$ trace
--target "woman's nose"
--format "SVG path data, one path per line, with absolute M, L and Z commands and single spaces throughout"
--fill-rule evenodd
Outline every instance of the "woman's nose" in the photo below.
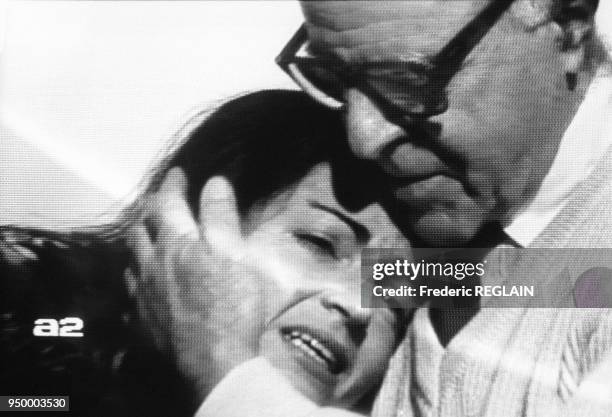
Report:
M 361 307 L 359 290 L 354 293 L 342 293 L 336 292 L 323 294 L 321 300 L 323 306 L 330 311 L 334 311 L 341 316 L 341 319 L 354 340 L 359 343 L 364 339 L 372 314 L 372 309 L 365 308 Z
M 405 136 L 403 129 L 387 120 L 375 104 L 364 94 L 356 89 L 349 89 L 346 93 L 346 124 L 349 146 L 356 157 L 375 161 L 379 160 L 381 153 L 387 145 L 400 138 Z

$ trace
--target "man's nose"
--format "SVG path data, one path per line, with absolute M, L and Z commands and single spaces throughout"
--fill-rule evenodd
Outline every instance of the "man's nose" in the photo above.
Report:
M 380 157 L 382 152 L 389 144 L 405 135 L 403 129 L 397 125 L 389 122 L 375 104 L 364 94 L 356 89 L 349 89 L 346 93 L 346 123 L 349 145 L 354 155 L 359 158 L 377 161 Z
M 321 301 L 323 306 L 332 312 L 339 314 L 344 325 L 345 325 L 354 341 L 360 343 L 365 337 L 367 328 L 372 315 L 372 309 L 362 308 L 360 304 L 360 298 L 358 292 L 354 294 L 347 292 L 327 292 L 322 295 Z

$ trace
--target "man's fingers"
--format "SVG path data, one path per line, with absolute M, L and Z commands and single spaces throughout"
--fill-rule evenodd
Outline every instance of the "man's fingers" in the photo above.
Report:
M 178 194 L 181 196 L 185 196 L 188 186 L 188 181 L 182 169 L 178 167 L 172 167 L 167 173 L 158 191 L 159 194 Z
M 138 223 L 131 227 L 128 233 L 127 240 L 128 247 L 131 247 L 138 268 L 141 269 L 144 265 L 148 265 L 151 260 L 154 259 L 155 253 L 151 239 L 144 224 Z
M 160 188 L 153 198 L 147 212 L 145 220 L 149 230 L 154 230 L 156 235 L 153 240 L 162 243 L 167 242 L 177 237 L 183 237 L 187 236 L 194 239 L 199 238 L 199 229 L 188 204 L 185 195 L 187 188 L 187 181 L 185 176 L 180 168 L 174 168 L 169 171 Z
M 240 222 L 240 217 L 238 213 L 235 195 L 232 187 L 228 180 L 221 176 L 217 176 L 210 179 L 203 188 L 200 198 L 200 210 L 202 235 L 207 237 L 212 245 L 219 247 L 224 248 L 230 251 L 238 249 L 237 245 L 242 241 Z

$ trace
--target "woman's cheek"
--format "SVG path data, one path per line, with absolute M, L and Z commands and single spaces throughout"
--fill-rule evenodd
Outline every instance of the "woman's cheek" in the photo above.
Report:
M 254 232 L 247 238 L 247 242 L 251 256 L 255 258 L 260 268 L 278 287 L 281 292 L 290 292 L 302 286 L 307 287 L 308 281 L 316 281 L 313 277 L 319 276 L 322 271 L 329 270 L 329 265 L 320 265 L 308 251 L 298 244 L 292 233 L 279 228 L 261 228 Z
M 264 277 L 262 281 L 261 296 L 265 299 L 266 313 L 266 321 L 270 320 L 297 300 L 303 292 L 302 288 L 305 281 L 304 272 L 300 266 L 300 262 L 296 262 L 296 256 L 290 246 L 284 244 L 278 239 L 272 239 L 269 234 L 253 235 L 248 238 L 248 255 Z

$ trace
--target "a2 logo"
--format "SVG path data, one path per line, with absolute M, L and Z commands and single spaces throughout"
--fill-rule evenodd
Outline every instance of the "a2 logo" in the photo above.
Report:
M 59 320 L 44 318 L 35 320 L 33 331 L 34 336 L 43 337 L 83 337 L 83 332 L 81 331 L 84 326 L 83 320 L 77 317 L 67 317 Z

